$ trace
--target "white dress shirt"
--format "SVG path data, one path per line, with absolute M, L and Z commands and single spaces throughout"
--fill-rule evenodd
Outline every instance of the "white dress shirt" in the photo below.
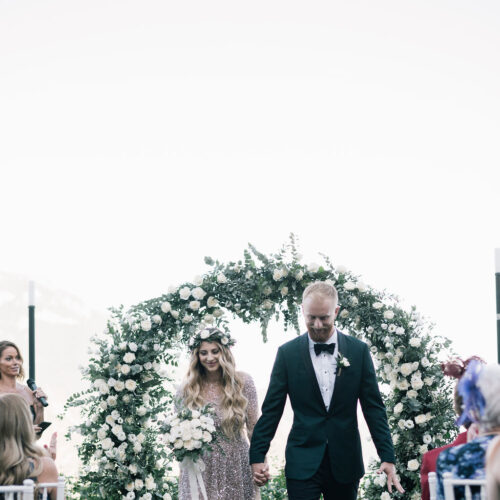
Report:
M 335 349 L 333 355 L 326 352 L 322 352 L 317 356 L 314 350 L 314 345 L 318 342 L 314 342 L 308 333 L 309 345 L 309 350 L 312 362 L 325 407 L 328 412 L 333 392 L 336 375 L 336 370 L 337 364 L 336 360 L 338 352 L 337 330 L 334 327 L 334 334 L 324 343 L 326 344 L 335 343 Z

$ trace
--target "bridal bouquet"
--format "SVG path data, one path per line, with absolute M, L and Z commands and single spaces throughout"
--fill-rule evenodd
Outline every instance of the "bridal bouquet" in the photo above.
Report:
M 163 429 L 165 442 L 170 445 L 174 456 L 188 472 L 192 500 L 199 500 L 198 490 L 200 490 L 204 499 L 207 499 L 206 492 L 201 473 L 206 468 L 201 457 L 205 454 L 209 454 L 212 450 L 212 444 L 217 434 L 213 414 L 213 409 L 208 405 L 196 410 L 191 410 L 184 407 L 168 415 L 163 424 Z

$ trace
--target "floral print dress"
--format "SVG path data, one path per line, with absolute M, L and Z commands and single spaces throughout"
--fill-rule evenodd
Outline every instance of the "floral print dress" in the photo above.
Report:
M 444 491 L 443 474 L 450 471 L 454 477 L 462 479 L 485 479 L 485 458 L 488 445 L 495 435 L 485 435 L 477 438 L 465 444 L 447 449 L 440 453 L 437 462 L 437 466 L 436 470 L 438 483 L 437 486 L 438 500 L 444 500 Z M 465 497 L 465 487 L 455 487 L 455 500 L 463 500 Z M 480 500 L 479 488 L 472 488 L 473 500 Z

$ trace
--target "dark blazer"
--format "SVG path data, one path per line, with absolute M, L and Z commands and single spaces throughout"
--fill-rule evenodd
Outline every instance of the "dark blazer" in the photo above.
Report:
M 320 466 L 327 444 L 334 478 L 339 482 L 347 483 L 359 480 L 364 473 L 361 446 L 357 418 L 357 405 L 358 399 L 381 461 L 394 463 L 394 452 L 385 409 L 380 394 L 373 365 L 368 347 L 364 342 L 338 332 L 338 350 L 350 363 L 349 367 L 341 369 L 341 373 L 336 377 L 332 399 L 328 413 L 324 404 L 311 360 L 307 333 L 281 346 L 278 350 L 266 396 L 262 406 L 262 414 L 253 431 L 250 449 L 250 463 L 262 463 L 277 429 L 288 394 L 294 414 L 293 425 L 287 440 L 285 473 L 288 478 L 303 480 L 312 477 Z

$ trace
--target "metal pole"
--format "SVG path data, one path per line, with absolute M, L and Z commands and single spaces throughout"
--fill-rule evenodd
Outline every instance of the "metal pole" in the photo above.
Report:
M 29 285 L 29 303 L 28 307 L 29 315 L 29 378 L 35 380 L 35 302 L 34 298 L 35 292 L 34 282 L 30 280 Z
M 496 274 L 495 272 L 496 284 L 496 302 L 497 324 L 497 361 L 500 365 L 500 247 L 495 250 L 495 266 Z

